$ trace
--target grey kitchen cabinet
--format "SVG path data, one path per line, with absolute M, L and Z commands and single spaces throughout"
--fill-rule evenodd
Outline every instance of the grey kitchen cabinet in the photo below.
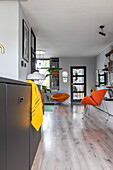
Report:
M 31 123 L 30 125 L 30 168 L 31 168 L 35 157 L 38 146 L 41 138 L 41 127 L 39 131 L 36 131 L 32 125 Z M 39 85 L 37 85 L 40 92 L 41 94 L 41 86 Z
M 6 123 L 5 118 L 6 120 L 5 109 L 6 93 L 5 88 L 5 84 L 1 83 L 0 86 L 0 170 L 6 170 Z
M 30 125 L 30 169 L 32 167 L 33 161 L 35 157 L 38 146 L 41 138 L 41 127 L 39 131 L 36 131 L 32 125 Z
M 29 170 L 29 136 L 30 118 L 30 105 L 31 91 L 31 87 L 28 86 L 16 85 L 9 84 L 7 85 L 6 86 L 7 97 L 6 102 L 6 119 L 7 125 L 6 123 L 7 129 L 7 170 Z
M 31 86 L 30 84 L 19 81 L 4 78 L 0 78 L 0 170 L 30 170 L 40 141 L 41 137 L 41 129 L 37 132 L 34 128 L 30 123 L 30 119 L 31 117 L 30 113 L 31 105 Z

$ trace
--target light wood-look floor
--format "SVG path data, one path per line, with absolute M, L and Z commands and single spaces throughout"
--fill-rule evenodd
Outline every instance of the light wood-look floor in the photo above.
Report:
M 91 109 L 91 115 L 82 119 L 82 114 L 84 107 L 80 105 L 73 105 L 72 107 L 69 105 L 54 105 L 54 110 L 50 112 L 46 112 L 44 116 L 44 120 L 42 130 L 42 138 L 35 159 L 32 170 L 113 170 L 113 116 L 106 124 L 106 118 L 107 114 L 93 107 Z

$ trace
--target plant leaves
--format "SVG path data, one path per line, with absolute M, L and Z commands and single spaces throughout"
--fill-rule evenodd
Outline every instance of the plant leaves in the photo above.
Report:
M 47 101 L 49 101 L 49 96 L 47 96 Z
M 62 68 L 51 68 L 47 70 L 47 71 L 51 73 L 51 72 L 56 71 L 62 70 Z
M 52 90 L 53 89 L 47 89 L 47 92 L 48 90 L 51 94 Z
M 47 74 L 46 77 L 50 76 L 51 75 L 53 74 Z
M 51 72 L 56 71 L 62 70 L 62 68 L 52 68 L 48 69 L 45 71 L 51 73 L 49 74 L 47 74 L 46 77 L 50 76 L 51 75 L 52 75 Z M 44 93 L 47 93 L 48 90 L 51 94 L 52 90 L 53 89 L 47 89 L 47 87 L 42 85 L 42 89 L 44 90 Z M 47 100 L 49 101 L 49 96 L 47 96 Z
M 42 89 L 44 90 L 44 93 L 47 93 L 47 87 L 42 85 Z

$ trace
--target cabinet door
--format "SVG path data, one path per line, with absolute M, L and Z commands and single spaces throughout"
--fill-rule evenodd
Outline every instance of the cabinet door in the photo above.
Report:
M 30 117 L 30 110 L 31 92 L 31 87 L 29 86 L 16 85 L 12 85 L 8 84 L 6 89 L 7 89 L 7 104 L 6 108 L 7 118 L 7 170 L 29 170 L 29 135 Z
M 0 87 L 0 170 L 6 170 L 6 125 L 5 121 L 6 117 L 5 106 L 5 95 L 6 97 L 5 92 L 5 84 L 2 84 L 1 82 Z
M 39 131 L 36 131 L 34 127 L 31 125 L 30 126 L 30 168 L 31 168 L 36 154 L 38 147 L 41 137 L 41 129 L 40 127 Z M 41 92 L 40 87 L 38 84 L 38 88 Z M 44 106 L 44 103 L 43 104 Z
M 32 125 L 30 125 L 30 168 L 31 168 L 36 154 L 38 147 L 41 137 L 41 129 L 40 127 L 39 131 L 36 131 Z

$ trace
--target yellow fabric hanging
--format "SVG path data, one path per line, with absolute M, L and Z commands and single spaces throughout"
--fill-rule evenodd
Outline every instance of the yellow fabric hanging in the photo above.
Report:
M 32 118 L 31 123 L 36 130 L 38 131 L 40 127 L 43 122 L 43 117 L 42 104 L 43 106 L 40 93 L 37 86 L 33 81 L 29 80 L 28 80 L 25 82 L 31 83 L 32 87 L 32 99 L 31 112 Z

